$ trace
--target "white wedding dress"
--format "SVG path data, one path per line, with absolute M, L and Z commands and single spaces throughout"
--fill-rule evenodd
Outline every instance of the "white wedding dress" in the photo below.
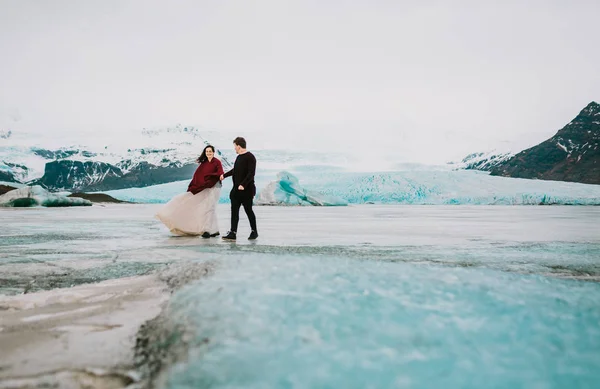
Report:
M 195 195 L 190 192 L 185 192 L 174 197 L 154 216 L 165 224 L 174 235 L 191 236 L 201 235 L 205 232 L 212 234 L 219 232 L 216 208 L 220 196 L 222 184 L 219 182 L 214 187 L 203 190 Z

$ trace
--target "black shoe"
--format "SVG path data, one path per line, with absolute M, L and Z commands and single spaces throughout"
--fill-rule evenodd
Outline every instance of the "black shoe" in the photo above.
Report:
M 258 233 L 257 232 L 253 230 L 248 238 L 248 240 L 253 240 L 257 239 L 258 235 Z
M 223 240 L 236 240 L 236 232 L 234 232 L 230 231 L 226 236 L 222 237 Z
M 209 237 L 216 237 L 220 235 L 220 234 L 221 233 L 217 232 L 209 235 L 211 236 Z
M 201 236 L 203 238 L 210 238 L 211 236 L 208 232 L 204 232 Z

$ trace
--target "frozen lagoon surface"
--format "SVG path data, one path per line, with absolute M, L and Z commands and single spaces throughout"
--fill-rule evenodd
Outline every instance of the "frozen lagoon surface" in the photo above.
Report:
M 161 205 L 112 205 L 63 209 L 0 209 L 0 283 L 3 293 L 18 293 L 24 288 L 48 288 L 148 272 L 158 266 L 181 260 L 215 262 L 215 273 L 183 288 L 172 297 L 169 316 L 192 327 L 187 359 L 168 368 L 164 388 L 597 388 L 600 382 L 600 235 L 598 231 L 600 207 L 510 206 L 401 206 L 371 205 L 340 207 L 256 207 L 260 236 L 257 242 L 247 242 L 248 224 L 243 215 L 237 244 L 214 239 L 172 237 L 152 216 Z M 222 233 L 228 229 L 228 205 L 218 207 Z

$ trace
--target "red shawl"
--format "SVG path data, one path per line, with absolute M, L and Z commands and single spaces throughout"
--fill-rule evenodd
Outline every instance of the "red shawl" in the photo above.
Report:
M 221 162 L 217 158 L 213 158 L 212 161 L 206 161 L 200 164 L 196 170 L 187 190 L 195 195 L 205 189 L 215 186 L 218 181 L 220 176 L 224 173 Z

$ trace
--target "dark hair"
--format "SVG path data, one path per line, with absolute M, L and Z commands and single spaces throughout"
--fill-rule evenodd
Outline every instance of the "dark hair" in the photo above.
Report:
M 242 137 L 236 137 L 233 141 L 233 143 L 243 148 L 244 150 L 246 147 L 246 140 Z
M 207 161 L 206 150 L 209 148 L 211 148 L 214 154 L 215 152 L 215 148 L 211 145 L 207 145 L 204 149 L 202 153 L 198 158 L 196 161 L 198 163 L 202 163 Z

